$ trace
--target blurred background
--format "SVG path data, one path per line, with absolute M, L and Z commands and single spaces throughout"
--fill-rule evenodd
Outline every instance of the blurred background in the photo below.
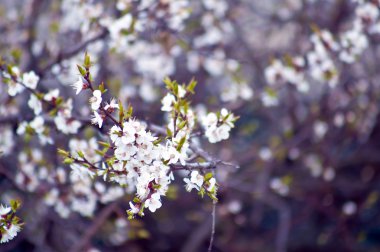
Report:
M 379 191 L 380 187 L 379 46 L 378 1 L 322 0 L 270 0 L 262 1 L 240 0 L 159 1 L 137 0 L 102 1 L 78 0 L 0 0 L 0 56 L 20 66 L 23 71 L 35 71 L 41 78 L 40 89 L 45 91 L 57 88 L 64 97 L 73 97 L 74 114 L 85 117 L 89 114 L 86 95 L 75 95 L 71 86 L 78 78 L 76 64 L 81 64 L 86 50 L 95 62 L 92 71 L 96 82 L 104 81 L 112 94 L 126 104 L 132 104 L 136 118 L 159 124 L 165 123 L 160 102 L 165 93 L 163 78 L 168 76 L 180 82 L 187 82 L 193 77 L 199 82 L 191 105 L 198 111 L 227 108 L 240 117 L 229 140 L 214 145 L 201 138 L 204 148 L 211 155 L 239 165 L 238 169 L 219 166 L 215 171 L 219 186 L 214 245 L 213 251 L 380 251 L 380 214 Z M 7 94 L 5 85 L 0 85 L 0 148 L 3 152 L 0 162 L 0 201 L 5 202 L 11 198 L 20 198 L 23 204 L 20 215 L 26 224 L 23 231 L 11 242 L 0 246 L 1 251 L 206 251 L 209 245 L 212 220 L 212 200 L 186 192 L 181 176 L 177 176 L 159 210 L 140 219 L 127 221 L 128 195 L 107 203 L 97 202 L 92 214 L 86 216 L 72 209 L 63 217 L 58 205 L 49 206 L 47 194 L 53 183 L 44 179 L 59 168 L 69 172 L 57 157 L 55 146 L 43 146 L 37 141 L 27 141 L 16 134 L 18 123 L 34 118 L 27 104 L 26 93 L 11 99 Z M 83 128 L 76 138 L 87 139 L 96 136 L 96 130 Z M 52 129 L 52 135 L 58 146 L 67 144 L 67 138 Z M 72 185 L 68 182 L 58 186 L 62 201 Z M 354 59 L 347 61 L 342 48 Z M 313 61 L 312 52 L 322 57 Z M 275 59 L 280 59 L 283 66 L 278 66 Z M 335 42 L 341 49 L 334 49 Z

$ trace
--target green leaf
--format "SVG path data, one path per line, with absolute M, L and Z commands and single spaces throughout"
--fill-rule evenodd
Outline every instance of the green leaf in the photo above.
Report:
M 184 128 L 186 126 L 187 122 L 188 121 L 182 121 L 178 126 L 178 130 L 180 130 Z
M 130 105 L 128 108 L 128 113 L 127 111 L 126 119 L 130 118 L 132 116 L 133 112 L 133 107 Z
M 103 151 L 99 150 L 95 150 L 96 153 L 101 156 L 104 156 L 105 154 L 104 149 Z M 107 149 L 106 150 L 107 152 Z
M 167 126 L 166 131 L 168 137 L 172 137 L 173 134 L 171 130 L 170 130 Z
M 203 199 L 205 193 L 205 189 L 202 187 L 201 187 L 198 193 Z
M 120 100 L 118 103 L 119 107 L 119 122 L 122 122 L 124 117 L 124 109 L 122 104 Z
M 63 162 L 64 164 L 68 164 L 69 165 L 74 163 L 74 159 L 68 157 L 66 158 L 65 158 Z
M 165 79 L 163 80 L 166 85 L 166 86 L 168 90 L 172 90 L 173 89 L 173 85 L 172 82 L 169 77 L 165 77 L 167 78 L 163 78 Z
M 140 210 L 138 214 L 141 218 L 143 216 L 143 212 L 145 207 L 145 203 L 144 203 L 140 206 Z
M 204 178 L 206 182 L 207 181 L 210 180 L 213 176 L 214 175 L 210 172 L 206 174 L 205 174 Z
M 52 109 L 49 113 L 50 116 L 53 117 L 57 114 L 58 110 L 59 109 L 56 108 Z
M 108 90 L 106 88 L 105 90 L 104 83 L 103 81 L 99 86 L 99 90 L 103 93 L 104 93 Z
M 163 139 L 161 138 L 157 138 L 159 139 L 156 139 L 153 143 L 155 146 L 159 144 L 161 142 L 162 142 Z
M 177 98 L 178 96 L 178 92 L 179 88 L 178 87 L 178 83 L 174 82 L 173 83 L 173 93 Z
M 81 151 L 77 151 L 78 156 L 84 159 L 84 153 Z
M 179 142 L 177 147 L 177 151 L 181 151 L 182 148 L 186 140 L 186 136 L 185 136 L 181 138 Z
M 16 49 L 11 50 L 11 54 L 15 62 L 19 62 L 22 56 L 22 52 L 21 50 L 16 48 Z
M 77 66 L 78 70 L 83 77 L 86 75 L 86 71 L 82 66 L 78 65 Z
M 18 200 L 12 200 L 10 201 L 10 205 L 11 207 L 13 212 L 16 212 L 19 208 L 21 206 L 21 202 Z
M 84 65 L 86 69 L 89 69 L 91 66 L 91 62 L 90 57 L 87 52 L 85 54 Z
M 12 71 L 12 66 L 11 65 L 7 65 L 7 70 L 10 75 L 14 76 L 13 69 Z
M 193 94 L 194 94 L 194 90 L 197 84 L 197 81 L 193 80 L 195 79 L 193 78 L 188 85 L 186 89 L 187 91 Z
M 107 142 L 99 141 L 98 142 L 99 144 L 104 147 L 109 148 L 112 146 Z
M 58 148 L 57 151 L 58 154 L 65 157 L 69 156 L 69 152 L 68 152 L 63 149 Z

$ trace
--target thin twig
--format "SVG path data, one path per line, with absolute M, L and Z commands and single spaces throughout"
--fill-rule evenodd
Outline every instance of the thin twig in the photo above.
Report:
M 213 202 L 212 219 L 212 223 L 211 234 L 210 241 L 209 245 L 208 252 L 211 252 L 212 250 L 214 240 L 215 232 L 215 227 L 216 217 L 215 219 L 216 211 L 216 203 L 218 202 L 214 201 Z

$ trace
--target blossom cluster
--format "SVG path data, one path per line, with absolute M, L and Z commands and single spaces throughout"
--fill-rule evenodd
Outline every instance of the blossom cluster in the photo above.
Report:
M 300 92 L 307 93 L 310 91 L 312 82 L 323 83 L 327 83 L 330 88 L 336 87 L 339 79 L 339 71 L 337 65 L 339 60 L 344 63 L 351 64 L 355 62 L 369 45 L 369 35 L 378 34 L 380 25 L 379 16 L 379 3 L 373 2 L 359 1 L 355 11 L 355 18 L 350 29 L 340 34 L 339 38 L 334 38 L 331 32 L 325 29 L 322 30 L 315 26 L 312 26 L 314 34 L 309 37 L 313 48 L 304 55 L 292 57 L 286 56 L 284 61 L 274 60 L 265 70 L 265 76 L 269 87 L 264 90 L 261 95 L 261 99 L 264 106 L 276 106 L 279 104 L 277 91 L 282 86 L 287 83 L 294 85 Z
M 202 120 L 203 127 L 205 128 L 205 135 L 210 143 L 216 143 L 229 138 L 230 132 L 231 130 L 234 126 L 234 124 L 237 119 L 233 114 L 227 111 L 227 109 L 222 109 L 220 112 L 216 113 L 208 113 Z
M 234 32 L 233 25 L 228 19 L 228 2 L 224 0 L 216 1 L 202 1 L 198 4 L 187 0 L 175 1 L 137 1 L 123 0 L 117 1 L 112 7 L 105 3 L 89 1 L 64 0 L 61 6 L 62 16 L 62 23 L 59 27 L 60 34 L 78 29 L 84 41 L 93 40 L 87 47 L 87 51 L 95 61 L 105 49 L 109 48 L 110 52 L 118 57 L 122 55 L 126 62 L 133 62 L 130 74 L 140 78 L 135 78 L 136 84 L 128 87 L 123 87 L 123 92 L 130 96 L 138 95 L 147 102 L 152 102 L 158 100 L 157 85 L 161 85 L 163 78 L 174 74 L 179 68 L 177 63 L 185 58 L 186 67 L 189 71 L 194 73 L 203 69 L 208 72 L 211 77 L 217 79 L 221 84 L 221 100 L 226 101 L 235 101 L 240 98 L 250 100 L 253 96 L 253 91 L 244 78 L 235 78 L 241 65 L 226 54 L 224 46 L 230 42 Z M 51 65 L 52 72 L 63 84 L 72 82 L 76 69 L 75 65 L 81 54 L 77 54 Z M 194 17 L 199 20 L 200 32 L 193 33 L 186 30 L 185 22 Z M 171 37 L 161 41 L 147 34 L 156 34 L 158 29 L 162 35 Z M 92 73 L 95 78 L 99 70 L 99 66 L 93 66 Z M 204 51 L 211 49 L 210 55 L 204 55 Z M 53 46 L 51 48 L 52 54 L 57 54 Z M 179 37 L 177 33 L 183 33 L 183 37 Z M 102 41 L 99 39 L 107 36 L 106 40 Z M 119 12 L 110 11 L 113 7 Z M 38 42 L 42 48 L 43 41 Z
M 145 126 L 136 120 L 131 119 L 122 123 L 122 129 L 114 124 L 110 131 L 110 137 L 115 147 L 114 153 L 116 160 L 110 168 L 112 175 L 111 179 L 121 185 L 127 185 L 135 188 L 137 197 L 134 204 L 130 202 L 131 209 L 130 214 L 142 214 L 143 208 L 149 208 L 150 212 L 154 212 L 162 206 L 160 197 L 165 195 L 168 189 L 169 184 L 174 178 L 168 164 L 177 162 L 176 157 L 176 153 L 171 152 L 161 145 L 156 143 L 157 138 L 153 136 L 150 132 L 147 132 Z
M 6 156 L 1 162 L 15 162 L 15 168 L 8 173 L 0 169 L 18 190 L 42 197 L 44 203 L 52 208 L 63 218 L 70 218 L 76 213 L 89 218 L 111 203 L 128 203 L 128 218 L 143 216 L 146 209 L 156 213 L 179 183 L 187 191 L 206 195 L 216 202 L 219 186 L 243 192 L 255 192 L 255 204 L 260 202 L 284 209 L 281 197 L 302 199 L 296 188 L 296 168 L 311 173 L 312 179 L 328 183 L 338 178 L 341 153 L 353 153 L 357 143 L 365 143 L 375 135 L 378 113 L 378 84 L 376 73 L 366 74 L 365 64 L 353 64 L 376 40 L 380 30 L 379 1 L 354 0 L 355 4 L 338 1 L 349 8 L 356 6 L 352 23 L 349 15 L 334 26 L 316 19 L 312 22 L 332 27 L 327 29 L 311 25 L 313 34 L 305 39 L 290 35 L 298 47 L 281 59 L 272 59 L 266 68 L 261 65 L 273 51 L 260 50 L 271 47 L 274 38 L 262 36 L 278 24 L 285 32 L 273 31 L 285 46 L 287 36 L 282 36 L 292 27 L 300 27 L 298 13 L 275 7 L 273 15 L 267 15 L 271 4 L 264 1 L 248 1 L 204 0 L 200 1 L 140 0 L 94 1 L 65 0 L 42 6 L 50 11 L 32 11 L 38 22 L 27 32 L 22 25 L 14 29 L 23 36 L 9 36 L 18 18 L 28 22 L 27 13 L 17 10 L 7 12 L 0 22 L 0 27 L 7 27 L 1 41 L 16 48 L 9 51 L 9 65 L 0 59 L 0 68 L 4 85 L 0 87 L 1 104 L 0 109 L 0 155 Z M 224 162 L 208 153 L 214 151 L 227 159 L 233 155 L 226 142 L 220 145 L 207 145 L 210 149 L 202 150 L 203 139 L 213 144 L 229 139 L 234 140 L 233 148 L 244 154 L 236 157 L 249 167 L 230 180 L 231 170 L 215 172 Z M 243 202 L 236 194 L 225 194 L 220 212 L 230 211 L 238 225 L 245 222 L 241 211 Z M 198 87 L 202 95 L 190 102 L 196 83 L 180 84 L 165 76 L 174 76 L 179 79 L 195 76 L 202 82 Z M 237 111 L 247 113 L 239 134 L 248 137 L 243 141 L 233 138 Z M 278 6 L 297 6 L 300 10 L 319 5 L 318 1 L 296 1 L 284 1 Z M 360 211 L 360 205 L 348 199 L 341 210 L 348 217 Z M 371 167 L 366 167 L 361 174 L 364 181 L 370 181 L 375 173 Z M 49 32 L 39 31 L 37 27 L 49 22 Z M 341 134 L 351 134 L 341 144 L 336 141 Z M 50 151 L 57 148 L 64 164 Z M 324 147 L 334 142 L 332 156 Z M 270 21 L 269 29 L 261 29 L 262 21 Z M 162 94 L 161 112 L 154 111 Z M 261 111 L 256 102 L 272 108 Z M 85 50 L 84 65 L 77 65 Z M 35 10 L 41 7 L 33 4 L 24 8 Z M 262 176 L 250 176 L 255 168 Z M 126 224 L 121 221 L 118 225 L 126 232 Z M 362 74 L 359 81 L 355 80 L 357 71 Z M 168 93 L 161 92 L 164 83 Z M 218 110 L 220 101 L 224 109 Z M 334 35 L 335 30 L 344 31 Z M 255 178 L 260 182 L 256 188 Z
M 188 164 L 192 168 L 203 169 L 200 164 L 188 163 L 189 155 L 195 152 L 190 149 L 190 139 L 195 123 L 195 116 L 193 111 L 190 107 L 187 98 L 194 90 L 196 82 L 192 81 L 187 85 L 180 85 L 176 82 L 169 79 L 164 79 L 169 92 L 163 99 L 162 111 L 168 112 L 168 123 L 165 138 L 149 131 L 146 124 L 132 117 L 132 109 L 130 105 L 127 111 L 121 102 L 116 103 L 116 99 L 111 99 L 109 103 L 104 102 L 104 96 L 107 91 L 103 82 L 96 89 L 91 76 L 90 71 L 91 65 L 90 56 L 86 53 L 83 67 L 78 64 L 78 69 L 81 75 L 77 82 L 72 85 L 78 95 L 83 90 L 89 89 L 93 93 L 89 100 L 90 106 L 93 113 L 91 123 L 96 125 L 101 129 L 109 126 L 104 123 L 108 121 L 111 125 L 108 131 L 108 141 L 99 143 L 104 147 L 102 151 L 94 140 L 88 144 L 84 141 L 70 142 L 70 152 L 59 150 L 60 154 L 65 157 L 64 163 L 69 164 L 72 170 L 70 178 L 74 191 L 80 191 L 82 196 L 86 195 L 85 200 L 77 199 L 73 196 L 64 198 L 71 199 L 71 207 L 64 207 L 64 203 L 59 201 L 57 189 L 53 189 L 47 197 L 49 205 L 54 205 L 61 216 L 67 217 L 70 209 L 86 216 L 91 216 L 100 194 L 100 202 L 104 203 L 101 198 L 104 192 L 99 191 L 100 184 L 107 181 L 118 184 L 120 188 L 126 188 L 118 190 L 111 200 L 115 200 L 125 192 L 137 194 L 130 203 L 129 217 L 132 218 L 136 215 L 143 216 L 145 207 L 153 213 L 162 206 L 161 197 L 166 195 L 170 184 L 174 179 L 174 171 L 178 169 L 187 169 Z M 197 175 L 198 180 L 194 183 L 194 175 L 200 171 L 192 171 L 190 180 L 185 178 L 187 191 L 196 188 L 203 197 L 205 193 L 216 201 L 216 180 L 211 173 Z M 236 118 L 223 110 L 219 123 L 227 125 L 231 128 Z M 91 180 L 97 177 L 103 177 L 103 182 L 97 181 L 93 187 Z M 115 111 L 119 111 L 119 118 L 115 117 Z M 216 164 L 210 162 L 210 169 Z M 76 189 L 78 186 L 83 189 Z
M 20 202 L 15 200 L 11 200 L 11 206 L 3 205 L 0 204 L 0 243 L 5 243 L 15 238 L 17 235 L 21 230 L 23 224 L 21 222 L 20 218 L 18 218 L 15 214 L 18 209 L 20 206 Z
M 97 125 L 99 129 L 108 128 L 108 141 L 98 141 L 94 138 L 87 140 L 69 139 L 69 152 L 60 148 L 59 152 L 64 158 L 64 163 L 71 167 L 70 175 L 62 166 L 55 169 L 43 159 L 41 150 L 37 149 L 18 154 L 20 169 L 16 175 L 16 184 L 22 189 L 31 192 L 46 191 L 44 201 L 48 206 L 52 206 L 61 217 L 66 218 L 74 211 L 88 217 L 93 215 L 99 203 L 104 204 L 117 200 L 126 194 L 136 193 L 136 197 L 130 203 L 129 216 L 144 215 L 145 208 L 153 212 L 162 206 L 161 197 L 165 195 L 174 177 L 173 171 L 189 169 L 189 178 L 184 178 L 186 190 L 190 191 L 194 188 L 198 190 L 200 195 L 206 194 L 216 201 L 216 181 L 212 173 L 205 173 L 202 169 L 215 168 L 215 162 L 197 163 L 189 163 L 189 157 L 197 154 L 190 147 L 190 139 L 195 128 L 196 118 L 187 97 L 194 92 L 196 82 L 192 81 L 187 85 L 181 85 L 169 79 L 164 79 L 169 92 L 163 99 L 162 111 L 167 112 L 168 123 L 165 135 L 161 130 L 153 133 L 147 129 L 147 124 L 132 117 L 132 106 L 126 110 L 121 102 L 113 98 L 106 102 L 104 97 L 107 91 L 104 84 L 95 85 L 89 69 L 94 67 L 87 52 L 82 65 L 77 65 L 80 75 L 77 80 L 71 84 L 78 96 L 83 90 L 90 90 L 93 95 L 88 99 L 92 113 L 91 124 Z M 34 72 L 26 73 L 22 79 L 19 69 L 2 62 L 1 67 L 4 82 L 8 85 L 11 95 L 27 90 L 30 94 L 28 105 L 34 115 L 33 120 L 20 122 L 16 133 L 29 141 L 36 135 L 41 145 L 56 144 L 51 136 L 51 120 L 57 130 L 64 134 L 76 134 L 83 125 L 72 114 L 74 100 L 61 98 L 59 88 L 42 93 L 37 87 L 39 78 Z M 228 129 L 227 136 L 223 135 L 222 139 L 227 139 L 235 119 L 231 114 L 222 109 L 222 116 L 218 120 L 217 125 L 207 125 L 219 131 L 227 125 Z M 3 143 L 3 152 L 7 155 L 13 146 L 7 146 Z M 63 189 L 70 184 L 70 190 Z M 120 114 L 118 118 L 114 117 L 116 113 Z M 17 86 L 17 92 L 13 90 Z
M 59 89 L 54 89 L 49 91 L 44 94 L 37 91 L 36 90 L 39 78 L 33 71 L 23 74 L 21 79 L 21 76 L 20 70 L 15 66 L 10 67 L 6 70 L 1 65 L 3 80 L 8 86 L 8 95 L 13 96 L 27 90 L 30 92 L 30 97 L 28 103 L 29 108 L 33 111 L 35 118 L 29 122 L 22 122 L 19 126 L 17 133 L 21 135 L 26 133 L 38 135 L 41 143 L 44 144 L 48 143 L 51 144 L 53 140 L 49 137 L 49 133 L 44 126 L 45 122 L 43 115 L 43 103 L 46 104 L 47 109 L 50 110 L 50 115 L 56 115 L 54 118 L 54 122 L 58 130 L 65 134 L 76 134 L 81 125 L 80 121 L 73 119 L 72 114 L 73 107 L 71 98 L 65 101 L 59 95 Z

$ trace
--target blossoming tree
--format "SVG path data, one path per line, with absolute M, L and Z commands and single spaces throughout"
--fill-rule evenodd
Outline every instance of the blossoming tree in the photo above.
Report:
M 362 249 L 359 240 L 364 241 L 371 227 L 365 220 L 366 211 L 375 207 L 378 200 L 376 185 L 378 157 L 375 149 L 379 125 L 379 90 L 376 66 L 380 28 L 378 0 L 327 1 L 301 0 L 276 1 L 214 0 L 191 1 L 185 0 L 60 0 L 3 1 L 0 7 L 0 85 L 0 242 L 10 246 L 32 246 L 40 251 L 62 250 L 81 251 L 124 246 L 129 249 L 197 251 L 202 248 L 235 251 L 253 247 L 258 250 L 285 251 L 289 248 L 301 248 L 302 224 L 313 226 L 311 216 L 330 220 L 313 229 L 310 240 L 325 248 Z M 337 244 L 333 237 L 342 235 L 345 245 Z M 149 245 L 139 243 L 139 239 L 152 239 L 156 241 Z M 359 222 L 360 232 L 351 227 L 353 221 Z M 276 233 L 264 231 L 273 226 L 274 218 Z M 352 181 L 353 174 L 361 179 Z M 252 231 L 256 237 L 246 237 Z M 64 230 L 57 227 L 66 223 Z

